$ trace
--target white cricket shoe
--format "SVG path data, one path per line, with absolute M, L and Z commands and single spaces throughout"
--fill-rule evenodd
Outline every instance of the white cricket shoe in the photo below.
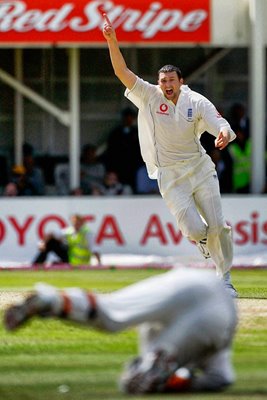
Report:
M 232 298 L 236 298 L 238 297 L 238 293 L 237 291 L 231 283 L 225 283 L 225 288 L 229 294 L 230 294 Z
M 231 278 L 229 270 L 223 277 L 224 283 L 225 288 L 227 291 L 231 296 L 231 297 L 236 298 L 238 297 L 238 293 L 237 291 L 231 282 Z
M 203 239 L 197 243 L 197 246 L 199 250 L 204 257 L 206 259 L 211 258 L 211 256 L 207 247 L 207 238 L 205 238 Z

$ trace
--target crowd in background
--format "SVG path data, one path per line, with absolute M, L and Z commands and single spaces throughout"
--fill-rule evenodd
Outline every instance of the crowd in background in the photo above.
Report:
M 89 195 L 93 196 L 140 195 L 159 194 L 157 181 L 149 179 L 140 151 L 137 126 L 136 122 L 137 114 L 133 108 L 127 107 L 121 111 L 121 121 L 109 134 L 105 150 L 100 155 L 96 146 L 90 143 L 82 147 L 80 162 L 80 186 L 70 191 L 70 174 L 68 162 L 60 163 L 54 167 L 54 194 L 60 196 L 70 195 L 75 196 Z M 237 137 L 228 147 L 221 151 L 214 147 L 214 137 L 205 132 L 201 137 L 201 143 L 215 164 L 222 193 L 250 193 L 251 173 L 251 143 L 249 123 L 245 108 L 242 104 L 236 103 L 231 108 L 228 119 Z M 41 196 L 46 195 L 46 185 L 44 171 L 36 165 L 33 147 L 26 142 L 23 146 L 23 165 L 14 165 L 9 174 L 8 181 L 3 190 L 3 196 Z M 263 193 L 267 192 L 267 188 L 263 188 Z
M 228 145 L 225 149 L 221 151 L 214 147 L 214 139 L 209 133 L 204 133 L 201 138 L 202 144 L 212 159 L 215 164 L 220 185 L 221 193 L 235 193 L 239 194 L 246 193 L 250 193 L 251 173 L 252 166 L 251 163 L 251 156 L 252 154 L 251 143 L 249 121 L 245 108 L 241 103 L 235 103 L 231 108 L 228 119 L 233 130 L 236 134 L 236 139 Z

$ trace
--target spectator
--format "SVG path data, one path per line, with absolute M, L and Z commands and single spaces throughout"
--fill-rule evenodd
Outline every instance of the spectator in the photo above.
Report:
M 159 190 L 157 181 L 149 178 L 145 164 L 144 164 L 137 169 L 136 182 L 136 190 L 137 194 L 159 194 Z
M 211 150 L 209 154 L 211 158 L 215 165 L 216 170 L 219 181 L 220 187 L 220 192 L 223 193 L 232 193 L 233 188 L 232 175 L 232 159 L 228 151 L 228 149 L 220 150 L 216 148 L 215 148 Z
M 229 122 L 235 132 L 238 128 L 241 128 L 245 134 L 247 138 L 250 136 L 250 125 L 248 116 L 246 114 L 246 110 L 244 105 L 240 103 L 234 103 L 230 110 L 230 113 Z
M 25 177 L 27 184 L 28 189 L 27 190 L 27 195 L 32 195 L 41 196 L 45 194 L 45 182 L 43 173 L 41 169 L 35 166 L 35 161 L 33 155 L 29 154 L 25 154 L 23 159 L 23 163 L 25 170 Z
M 92 190 L 92 194 L 95 195 L 109 196 L 126 195 L 130 195 L 132 194 L 132 190 L 130 186 L 129 185 L 125 185 L 123 184 L 119 181 L 117 173 L 113 171 L 108 171 L 105 175 L 103 183 L 100 185 L 95 185 Z
M 69 164 L 65 163 L 59 164 L 55 167 L 54 175 L 56 190 L 57 194 L 61 196 L 72 195 L 87 195 L 92 193 L 92 188 L 96 185 L 101 184 L 104 178 L 105 172 L 105 168 L 104 164 L 99 161 L 97 157 L 97 150 L 95 145 L 88 144 L 83 147 L 81 155 L 80 178 L 80 187 L 70 190 L 70 169 Z
M 108 140 L 107 150 L 104 156 L 107 170 L 111 170 L 117 172 L 120 181 L 124 184 L 130 185 L 134 193 L 136 193 L 136 173 L 139 166 L 143 164 L 140 149 L 138 135 L 138 130 L 136 124 L 136 112 L 130 107 L 126 107 L 121 114 L 121 123 L 111 131 Z
M 4 189 L 3 196 L 8 197 L 13 197 L 18 196 L 18 188 L 16 184 L 17 183 L 11 182 L 9 182 L 5 187 Z
M 233 173 L 233 165 L 231 156 L 227 147 L 222 150 L 217 149 L 214 145 L 214 140 L 209 133 L 205 132 L 201 137 L 200 141 L 202 145 L 211 158 L 215 165 L 218 178 L 220 186 L 220 193 L 232 193 L 233 189 L 232 175 Z
M 94 250 L 93 236 L 88 227 L 84 218 L 78 214 L 74 214 L 71 218 L 71 226 L 62 229 L 59 235 L 51 233 L 46 236 L 44 240 L 39 243 L 39 251 L 33 261 L 33 264 L 43 264 L 46 260 L 48 255 L 52 252 L 56 254 L 62 262 L 67 263 L 73 266 L 84 265 L 90 264 L 92 254 L 96 257 L 98 264 L 101 264 L 100 254 Z
M 91 194 L 94 186 L 101 185 L 103 181 L 105 174 L 106 170 L 104 164 L 100 162 L 97 156 L 97 147 L 91 144 L 86 144 L 83 148 L 81 156 L 81 188 L 84 194 Z
M 25 188 L 25 195 L 36 195 L 40 196 L 45 194 L 45 182 L 43 172 L 41 169 L 35 166 L 34 151 L 33 146 L 28 143 L 23 143 L 23 165 L 25 169 L 25 179 L 26 183 Z
M 250 193 L 251 169 L 251 140 L 247 137 L 247 133 L 243 129 L 239 127 L 236 131 L 236 138 L 234 142 L 230 144 L 229 149 L 233 162 L 233 189 L 234 193 Z
M 70 191 L 70 195 L 73 196 L 79 196 L 77 197 L 82 196 L 84 195 L 83 191 L 80 187 L 76 187 L 78 188 L 75 188 Z
M 60 196 L 65 196 L 69 195 L 70 187 L 70 178 L 69 165 L 66 163 L 61 163 L 57 165 L 56 166 L 54 172 L 54 178 L 55 182 L 56 194 Z
M 12 169 L 12 171 L 10 183 L 12 183 L 16 185 L 17 189 L 17 195 L 20 196 L 31 196 L 35 193 L 34 188 L 31 181 L 28 180 L 26 174 L 26 170 L 24 166 L 22 165 L 14 165 Z

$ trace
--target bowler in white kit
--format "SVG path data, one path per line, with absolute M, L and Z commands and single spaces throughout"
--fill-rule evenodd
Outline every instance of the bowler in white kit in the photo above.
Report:
M 119 47 L 115 31 L 109 18 L 104 14 L 105 23 L 103 29 L 103 34 L 107 41 L 112 64 L 115 74 L 126 87 L 125 96 L 139 109 L 138 120 L 138 127 L 141 152 L 151 179 L 157 179 L 160 192 L 184 236 L 195 242 L 205 258 L 211 257 L 214 262 L 218 276 L 224 280 L 226 287 L 233 297 L 237 297 L 237 292 L 231 282 L 230 274 L 233 258 L 233 247 L 231 227 L 226 223 L 222 211 L 221 199 L 218 179 L 214 164 L 200 143 L 200 135 L 206 131 L 215 137 L 215 146 L 222 151 L 236 136 L 229 124 L 218 112 L 213 104 L 206 98 L 200 94 L 191 90 L 188 86 L 184 84 L 180 69 L 172 65 L 165 65 L 158 71 L 158 85 L 151 84 L 141 79 L 128 68 Z
M 110 332 L 116 332 L 137 326 L 140 334 L 140 346 L 139 355 L 126 366 L 120 380 L 120 387 L 123 392 L 135 394 L 146 393 L 193 391 L 221 391 L 234 382 L 234 373 L 231 360 L 231 348 L 237 321 L 235 301 L 226 290 L 221 280 L 211 271 L 178 268 L 155 276 L 108 294 L 88 292 L 79 288 L 71 288 L 60 291 L 53 287 L 43 284 L 37 285 L 36 291 L 21 303 L 13 305 L 6 310 L 4 320 L 7 329 L 14 330 L 34 316 L 58 318 L 88 325 L 89 327 Z

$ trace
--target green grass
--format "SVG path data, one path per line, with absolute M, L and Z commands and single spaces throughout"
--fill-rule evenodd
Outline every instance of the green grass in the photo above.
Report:
M 117 334 L 105 334 L 67 323 L 65 324 L 55 320 L 41 320 L 35 319 L 15 333 L 7 333 L 0 324 L 0 400 L 89 400 L 107 399 L 114 400 L 127 399 L 117 389 L 117 380 L 124 363 L 137 352 L 136 331 L 132 330 Z M 223 394 L 213 394 L 153 396 L 153 398 L 163 400 L 169 398 L 209 400 L 252 400 L 262 400 L 267 398 L 267 300 L 263 300 L 265 312 L 258 315 L 247 299 L 241 299 L 247 306 L 248 319 L 240 325 L 235 338 L 233 360 L 237 376 L 237 382 Z M 32 289 L 35 282 L 43 281 L 61 287 L 78 286 L 103 292 L 114 290 L 144 278 L 164 271 L 146 270 L 126 271 L 111 270 L 107 271 L 0 271 L 1 287 L 0 297 L 4 295 L 5 290 L 19 290 Z M 234 283 L 242 297 L 250 297 L 267 298 L 266 271 L 260 270 L 236 271 L 232 273 Z M 140 400 L 149 398 L 152 396 L 140 396 Z M 67 385 L 68 391 L 63 393 Z M 256 305 L 259 300 L 253 300 Z

